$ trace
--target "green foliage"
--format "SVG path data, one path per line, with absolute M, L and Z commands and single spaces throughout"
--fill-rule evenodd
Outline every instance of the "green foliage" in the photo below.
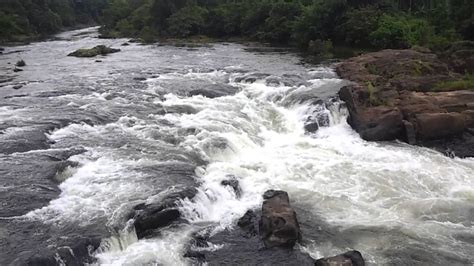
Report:
M 61 28 L 73 26 L 79 23 L 87 24 L 96 23 L 99 19 L 101 11 L 107 3 L 107 0 L 84 0 L 80 1 L 68 0 L 43 0 L 39 1 L 33 0 L 0 0 L 0 41 L 12 41 L 52 34 L 58 32 Z
M 445 91 L 466 90 L 474 90 L 474 74 L 466 74 L 462 79 L 451 81 L 442 82 L 437 84 L 436 85 L 434 89 L 436 91 Z
M 317 56 L 324 57 L 330 57 L 333 47 L 332 43 L 329 39 L 324 41 L 317 39 L 319 40 L 313 40 L 309 42 L 308 49 L 307 49 L 309 53 Z
M 205 24 L 206 17 L 208 13 L 207 10 L 196 5 L 190 5 L 180 9 L 180 10 L 173 14 L 167 19 L 168 29 L 168 33 L 173 36 L 182 37 L 187 37 L 193 35 L 200 34 L 201 30 Z
M 343 40 L 344 44 L 359 46 L 370 46 L 370 41 L 369 36 L 372 32 L 376 31 L 378 27 L 379 19 L 382 14 L 381 10 L 373 6 L 357 9 L 351 9 L 344 15 L 342 19 L 342 23 L 336 27 L 336 34 L 337 38 Z
M 378 98 L 376 94 L 377 94 L 377 90 L 371 82 L 367 82 L 367 90 L 369 94 L 369 101 L 370 105 L 375 106 L 385 105 L 385 102 Z

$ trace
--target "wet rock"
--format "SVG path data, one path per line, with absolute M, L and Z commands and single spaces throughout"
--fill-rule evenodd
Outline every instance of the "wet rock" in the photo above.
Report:
M 191 199 L 196 195 L 197 191 L 194 187 L 177 192 L 171 193 L 158 202 L 150 204 L 142 204 L 135 206 L 133 218 L 134 218 L 134 224 L 138 238 L 142 238 L 152 234 L 154 230 L 167 226 L 178 220 L 181 216 L 181 215 L 178 209 L 178 201 L 186 198 Z
M 102 60 L 96 60 L 94 61 L 98 63 L 103 62 Z
M 239 197 L 241 196 L 242 191 L 240 187 L 239 182 L 237 179 L 233 178 L 234 179 L 230 179 L 221 181 L 221 185 L 223 186 L 227 186 L 232 188 L 235 193 L 236 196 Z
M 265 200 L 262 206 L 262 215 L 259 227 L 260 236 L 261 236 L 266 247 L 283 247 L 292 248 L 301 238 L 300 229 L 294 209 L 290 206 L 288 194 L 283 191 L 270 190 L 264 193 L 263 197 Z
M 269 74 L 261 73 L 254 73 L 235 78 L 235 82 L 244 83 L 254 83 L 258 80 L 262 80 L 270 76 Z
M 304 126 L 305 132 L 310 133 L 314 133 L 318 131 L 319 127 L 319 126 L 317 122 L 307 122 Z
M 238 220 L 237 225 L 245 232 L 250 236 L 254 236 L 258 235 L 258 231 L 259 217 L 253 210 L 248 210 L 244 215 L 243 217 L 242 217 Z
M 148 78 L 144 77 L 136 77 L 132 79 L 135 80 L 140 81 L 144 81 Z
M 16 67 L 12 70 L 15 72 L 19 72 L 23 71 L 23 69 Z
M 131 44 L 127 42 L 124 43 L 122 43 L 121 46 L 128 46 Z
M 430 147 L 438 150 L 451 149 L 455 153 L 470 156 L 474 156 L 456 143 L 470 139 L 470 137 L 464 137 L 470 128 L 474 128 L 474 120 L 471 115 L 474 111 L 474 90 L 438 91 L 440 84 L 446 81 L 458 80 L 462 74 L 452 72 L 451 66 L 432 53 L 422 52 L 411 50 L 385 50 L 378 52 L 365 54 L 345 61 L 335 68 L 340 76 L 353 82 L 339 91 L 340 98 L 346 103 L 349 113 L 348 122 L 360 135 L 364 139 L 370 141 L 388 141 L 398 139 L 409 143 Z
M 26 66 L 26 64 L 24 60 L 20 60 L 14 65 L 18 67 L 22 67 Z
M 98 45 L 93 48 L 87 49 L 79 49 L 72 53 L 68 54 L 68 56 L 81 57 L 94 57 L 100 55 L 106 55 L 112 53 L 120 52 L 122 50 L 108 47 L 104 45 Z
M 212 84 L 214 85 L 209 85 L 203 88 L 192 90 L 189 93 L 190 96 L 200 95 L 209 98 L 216 98 L 236 94 L 239 90 L 239 88 L 230 85 L 220 84 Z
M 13 89 L 17 90 L 23 87 L 23 85 L 22 84 L 19 84 L 15 85 L 12 87 Z
M 319 259 L 313 264 L 316 266 L 365 266 L 365 262 L 360 252 L 358 251 L 354 250 L 332 257 Z

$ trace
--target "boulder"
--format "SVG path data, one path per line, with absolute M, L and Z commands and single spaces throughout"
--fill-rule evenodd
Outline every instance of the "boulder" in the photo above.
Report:
M 463 115 L 456 113 L 424 113 L 420 114 L 416 114 L 416 118 L 418 138 L 426 140 L 430 140 L 443 138 L 462 134 L 466 128 L 466 127 Z
M 283 247 L 292 248 L 301 237 L 300 229 L 294 209 L 290 206 L 288 194 L 284 191 L 270 190 L 263 195 L 264 201 L 262 207 L 262 215 L 259 226 L 260 235 L 264 243 L 267 248 L 276 247 Z
M 195 188 L 189 188 L 177 192 L 171 193 L 158 202 L 149 204 L 140 204 L 134 207 L 134 213 L 130 216 L 134 219 L 134 224 L 138 238 L 142 238 L 152 234 L 157 229 L 167 226 L 180 219 L 181 214 L 178 208 L 178 201 L 186 198 L 191 199 L 196 195 L 197 191 Z
M 310 122 L 312 121 L 305 123 L 304 128 L 306 133 L 314 133 L 318 131 L 319 127 L 318 123 L 316 122 Z
M 454 151 L 454 153 L 466 155 L 466 150 L 458 143 L 472 138 L 464 137 L 469 129 L 474 127 L 474 120 L 470 114 L 474 112 L 474 90 L 463 90 L 443 91 L 442 85 L 450 81 L 456 81 L 462 78 L 463 73 L 453 73 L 453 66 L 448 59 L 443 60 L 438 56 L 427 51 L 422 52 L 413 50 L 384 50 L 378 52 L 365 54 L 345 61 L 336 66 L 336 72 L 343 78 L 353 82 L 339 90 L 339 98 L 345 102 L 349 112 L 348 122 L 360 135 L 364 139 L 370 141 L 380 141 L 401 140 L 411 144 L 422 145 L 440 150 L 447 149 Z M 467 49 L 466 46 L 460 46 L 459 50 Z M 467 156 L 474 156 L 474 154 L 467 153 Z M 458 153 L 460 147 L 463 151 Z
M 93 48 L 87 49 L 79 49 L 72 53 L 68 54 L 68 56 L 81 57 L 94 57 L 100 55 L 106 55 L 112 53 L 120 52 L 122 50 L 108 47 L 104 45 L 98 45 Z
M 358 251 L 354 250 L 332 257 L 319 259 L 313 264 L 316 266 L 365 266 L 365 262 L 360 252 Z

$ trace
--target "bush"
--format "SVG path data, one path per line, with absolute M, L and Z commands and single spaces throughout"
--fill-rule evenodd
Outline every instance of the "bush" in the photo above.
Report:
M 370 42 L 369 35 L 377 29 L 380 17 L 382 13 L 379 9 L 371 5 L 370 7 L 358 9 L 353 9 L 346 13 L 346 14 L 342 19 L 343 23 L 336 27 L 336 37 L 341 40 L 346 44 L 360 46 L 369 46 Z
M 196 5 L 191 5 L 183 8 L 178 11 L 172 15 L 167 19 L 167 24 L 169 25 L 167 29 L 168 33 L 173 36 L 183 37 L 187 37 L 193 35 L 200 34 L 201 30 L 204 26 L 208 12 L 207 10 Z
M 378 48 L 408 48 L 414 45 L 426 46 L 434 35 L 434 29 L 425 19 L 421 19 L 403 16 L 397 16 L 383 15 L 380 19 L 376 30 L 370 33 L 369 37 L 371 44 Z
M 309 42 L 307 52 L 313 55 L 325 57 L 329 57 L 333 48 L 332 42 L 329 40 L 321 40 L 317 39 L 319 40 L 313 40 Z

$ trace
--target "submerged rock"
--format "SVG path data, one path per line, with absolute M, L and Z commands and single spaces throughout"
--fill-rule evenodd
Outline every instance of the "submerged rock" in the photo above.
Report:
M 332 257 L 319 259 L 313 264 L 316 266 L 365 266 L 365 262 L 360 252 L 355 250 L 354 250 Z
M 272 190 L 268 190 L 263 196 L 265 200 L 262 206 L 262 215 L 259 227 L 260 236 L 261 236 L 266 247 L 285 247 L 292 248 L 301 238 L 300 228 L 298 222 L 294 209 L 290 206 L 288 194 L 284 191 Z
M 104 45 L 98 45 L 93 48 L 87 49 L 79 49 L 72 53 L 68 54 L 68 56 L 81 57 L 94 57 L 100 55 L 106 55 L 112 53 L 120 52 L 121 50 L 119 49 L 111 48 Z
M 218 84 L 212 84 L 214 85 L 209 85 L 203 88 L 192 90 L 189 93 L 190 96 L 200 95 L 209 98 L 216 98 L 236 94 L 239 90 L 239 88 L 230 85 Z
M 239 184 L 239 181 L 233 177 L 233 178 L 221 181 L 221 185 L 223 186 L 227 186 L 232 188 L 236 196 L 239 197 L 241 196 L 242 191 Z
M 133 216 L 134 220 L 134 224 L 138 238 L 142 238 L 152 234 L 154 230 L 167 226 L 178 220 L 182 216 L 178 209 L 178 201 L 186 198 L 191 199 L 196 195 L 197 191 L 195 188 L 189 188 L 184 190 L 172 193 L 168 195 L 160 201 L 152 204 L 142 204 L 135 206 Z

